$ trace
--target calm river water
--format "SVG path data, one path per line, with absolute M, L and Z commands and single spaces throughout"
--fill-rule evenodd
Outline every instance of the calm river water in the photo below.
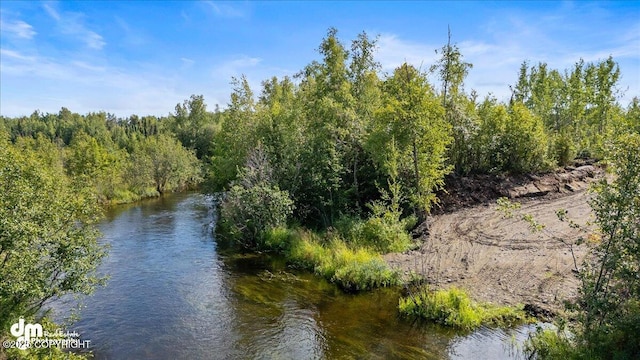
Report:
M 514 359 L 520 357 L 511 344 L 525 338 L 528 327 L 508 331 L 485 329 L 469 334 L 462 334 L 435 326 L 410 323 L 397 317 L 398 291 L 385 289 L 357 295 L 344 294 L 334 286 L 312 275 L 293 271 L 272 260 L 247 255 L 227 254 L 221 250 L 213 235 L 214 216 L 211 199 L 199 194 L 180 194 L 131 206 L 119 207 L 109 212 L 101 225 L 104 243 L 110 244 L 110 252 L 100 268 L 101 273 L 110 275 L 107 285 L 82 300 L 83 306 L 78 313 L 81 319 L 68 325 L 68 330 L 79 333 L 82 340 L 90 340 L 96 359 L 389 359 Z M 75 300 L 67 299 L 54 305 L 57 319 L 65 318 Z

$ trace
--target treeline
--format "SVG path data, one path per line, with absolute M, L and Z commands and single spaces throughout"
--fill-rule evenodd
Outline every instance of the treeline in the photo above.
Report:
M 606 140 L 640 126 L 640 105 L 637 98 L 625 109 L 618 103 L 620 71 L 612 58 L 596 63 L 578 62 L 573 69 L 562 72 L 548 69 L 546 64 L 531 66 L 524 62 L 510 101 L 503 103 L 490 96 L 480 100 L 475 92 L 465 91 L 464 80 L 472 65 L 465 62 L 456 45 L 448 44 L 439 51 L 441 58 L 427 73 L 405 63 L 389 74 L 382 74 L 375 58 L 375 41 L 362 32 L 348 47 L 339 41 L 336 30 L 331 29 L 319 47 L 321 59 L 310 64 L 298 73 L 294 80 L 273 78 L 263 82 L 260 94 L 256 97 L 245 78 L 235 79 L 229 107 L 218 118 L 218 132 L 200 134 L 197 139 L 212 137 L 211 146 L 198 151 L 208 155 L 209 187 L 214 191 L 227 190 L 240 180 L 238 171 L 247 165 L 254 168 L 260 164 L 246 163 L 259 148 L 269 168 L 268 182 L 289 194 L 295 205 L 294 218 L 306 225 L 321 228 L 332 226 L 343 216 L 364 216 L 370 213 L 367 205 L 390 193 L 395 185 L 404 215 L 415 214 L 422 218 L 436 200 L 433 192 L 443 184 L 444 175 L 451 172 L 462 174 L 487 173 L 525 173 L 543 171 L 568 164 L 577 157 L 601 158 Z M 429 77 L 435 77 L 437 81 L 430 84 Z
M 58 114 L 43 114 L 37 111 L 28 117 L 12 118 L 0 117 L 0 136 L 6 137 L 8 144 L 22 151 L 29 151 L 42 158 L 57 156 L 66 176 L 93 189 L 99 203 L 122 203 L 160 195 L 166 192 L 197 186 L 202 178 L 201 164 L 196 157 L 193 150 L 185 148 L 167 127 L 171 122 L 170 118 L 159 119 L 152 116 L 140 117 L 133 115 L 126 119 L 118 119 L 106 113 L 93 113 L 81 115 L 63 108 Z
M 50 142 L 61 150 L 67 175 L 92 183 L 103 202 L 124 202 L 195 186 L 203 179 L 205 190 L 212 192 L 226 191 L 239 184 L 247 166 L 269 173 L 264 179 L 271 187 L 284 191 L 293 202 L 292 219 L 311 228 L 325 229 L 345 217 L 365 217 L 371 214 L 371 205 L 393 195 L 403 217 L 413 214 L 422 219 L 437 200 L 434 193 L 442 185 L 446 174 L 523 173 L 542 171 L 569 164 L 577 157 L 601 158 L 606 140 L 626 131 L 640 128 L 640 103 L 636 97 L 626 109 L 618 103 L 620 70 L 612 58 L 595 63 L 577 62 L 573 68 L 561 72 L 541 63 L 533 66 L 523 63 L 510 100 L 504 104 L 490 96 L 480 99 L 475 91 L 466 91 L 464 81 L 473 64 L 466 63 L 457 46 L 449 43 L 438 50 L 440 58 L 427 72 L 405 63 L 386 75 L 375 58 L 376 41 L 363 32 L 347 46 L 339 40 L 336 29 L 330 29 L 318 48 L 321 58 L 309 64 L 292 78 L 265 80 L 257 97 L 245 77 L 234 78 L 230 102 L 224 110 L 208 111 L 202 96 L 194 96 L 177 105 L 174 113 L 162 118 L 131 116 L 122 120 L 106 113 L 75 114 L 64 108 L 57 114 L 33 113 L 30 117 L 0 118 L 0 128 L 15 146 L 38 148 L 37 143 Z M 262 162 L 250 162 L 257 151 Z

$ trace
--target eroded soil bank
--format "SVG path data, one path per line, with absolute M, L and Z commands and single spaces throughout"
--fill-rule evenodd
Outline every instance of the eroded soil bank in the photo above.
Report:
M 423 244 L 419 249 L 403 253 L 388 254 L 384 257 L 392 267 L 401 269 L 406 275 L 412 272 L 422 275 L 435 288 L 444 288 L 455 286 L 467 290 L 475 300 L 511 305 L 524 304 L 543 314 L 555 313 L 563 308 L 563 300 L 570 299 L 576 296 L 579 283 L 575 273 L 587 252 L 586 245 L 574 245 L 577 238 L 588 236 L 585 231 L 571 228 L 568 222 L 561 222 L 556 215 L 557 210 L 566 209 L 568 218 L 583 226 L 594 219 L 588 202 L 589 194 L 586 190 L 591 182 L 604 175 L 604 171 L 596 166 L 580 164 L 557 172 L 537 176 L 505 177 L 493 176 L 449 179 L 447 193 L 443 194 L 441 207 L 421 227 Z M 522 208 L 509 219 L 497 210 L 496 199 L 503 196 L 522 203 Z M 531 214 L 537 222 L 547 225 L 541 232 L 532 232 L 530 224 L 520 219 L 520 214 Z

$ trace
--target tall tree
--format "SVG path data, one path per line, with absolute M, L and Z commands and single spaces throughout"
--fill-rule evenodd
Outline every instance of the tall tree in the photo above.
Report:
M 170 190 L 179 189 L 196 184 L 200 181 L 201 173 L 200 164 L 192 150 L 187 150 L 175 139 L 167 135 L 162 134 L 156 136 L 145 138 L 138 146 L 132 155 L 131 172 L 140 186 L 154 186 L 157 192 L 161 195 Z
M 383 165 L 386 161 L 386 153 L 393 144 L 400 155 L 400 164 L 405 164 L 400 172 L 404 187 L 409 190 L 409 197 L 418 215 L 424 217 L 435 200 L 434 190 L 443 185 L 443 176 L 451 170 L 445 164 L 445 154 L 447 145 L 451 142 L 450 127 L 444 118 L 444 109 L 424 75 L 414 67 L 405 63 L 396 69 L 391 77 L 385 80 L 384 85 L 385 101 L 384 106 L 377 114 L 375 133 L 371 137 L 369 148 L 378 164 Z
M 440 58 L 430 69 L 436 71 L 441 82 L 441 97 L 446 119 L 452 127 L 453 141 L 448 151 L 449 162 L 454 166 L 457 173 L 466 173 L 470 171 L 470 166 L 471 140 L 476 134 L 478 128 L 475 113 L 475 102 L 467 98 L 464 89 L 464 81 L 469 71 L 472 67 L 471 63 L 465 62 L 457 45 L 451 43 L 451 32 L 449 28 L 447 44 L 439 50 Z
M 12 145 L 0 136 L 0 328 L 5 329 L 19 317 L 34 316 L 48 300 L 70 293 L 90 293 L 100 280 L 96 274 L 96 268 L 105 254 L 104 249 L 96 241 L 98 233 L 94 225 L 100 213 L 95 197 L 88 188 L 74 187 L 64 174 L 61 155 L 55 152 L 41 153 L 27 146 Z M 50 163 L 54 158 L 57 164 Z

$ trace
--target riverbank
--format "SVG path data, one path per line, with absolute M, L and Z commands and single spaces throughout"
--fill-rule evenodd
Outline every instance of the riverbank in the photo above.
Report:
M 454 183 L 450 182 L 447 196 L 443 197 L 440 210 L 419 227 L 421 244 L 420 248 L 408 252 L 387 254 L 383 257 L 391 267 L 400 271 L 406 276 L 416 274 L 424 278 L 433 287 L 439 289 L 454 287 L 465 289 L 475 300 L 504 305 L 525 304 L 534 315 L 545 317 L 555 315 L 563 309 L 563 301 L 575 298 L 579 284 L 576 274 L 576 265 L 580 265 L 587 252 L 587 246 L 574 244 L 578 238 L 587 234 L 558 219 L 555 212 L 560 209 L 566 209 L 568 218 L 584 226 L 592 217 L 591 209 L 588 204 L 589 194 L 586 190 L 591 182 L 603 176 L 603 169 L 590 165 L 583 165 L 540 176 L 527 176 L 497 180 L 460 178 Z M 495 199 L 501 196 L 523 203 L 519 213 L 532 215 L 537 222 L 547 225 L 541 232 L 532 232 L 530 225 L 518 216 L 507 218 L 499 211 Z

